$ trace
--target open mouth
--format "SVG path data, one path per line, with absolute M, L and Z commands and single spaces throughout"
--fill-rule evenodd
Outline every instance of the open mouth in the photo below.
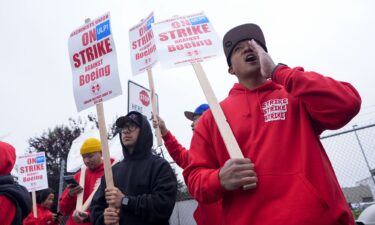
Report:
M 252 54 L 250 54 L 246 56 L 245 61 L 248 62 L 253 62 L 257 60 L 256 56 Z

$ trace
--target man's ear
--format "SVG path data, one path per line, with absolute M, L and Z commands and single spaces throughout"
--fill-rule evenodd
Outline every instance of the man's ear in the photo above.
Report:
M 228 72 L 229 73 L 233 75 L 235 75 L 235 73 L 231 65 L 230 67 L 229 65 Z

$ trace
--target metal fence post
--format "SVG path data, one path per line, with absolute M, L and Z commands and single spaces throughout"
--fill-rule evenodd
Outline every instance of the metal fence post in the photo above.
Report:
M 357 125 L 353 125 L 353 130 L 355 135 L 361 151 L 367 166 L 369 172 L 374 184 L 375 186 L 375 180 L 373 175 L 371 171 L 372 171 L 368 161 L 366 155 L 364 151 L 361 143 L 357 133 L 356 130 Z
M 58 196 L 58 198 L 59 200 L 62 194 L 63 184 L 63 179 L 65 168 L 65 160 L 63 159 L 61 159 L 60 164 L 60 170 L 59 185 Z M 59 213 L 59 204 L 57 204 L 57 210 Z

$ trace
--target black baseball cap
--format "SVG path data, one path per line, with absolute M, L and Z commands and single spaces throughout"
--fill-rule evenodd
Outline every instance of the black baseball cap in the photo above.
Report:
M 123 128 L 126 123 L 129 122 L 135 123 L 139 128 L 141 124 L 141 116 L 138 112 L 134 111 L 130 111 L 126 116 L 119 117 L 116 121 L 116 126 L 119 128 Z
M 246 23 L 248 24 L 243 24 L 235 27 L 228 31 L 225 35 L 223 39 L 223 46 L 225 55 L 227 59 L 228 66 L 231 66 L 231 62 L 230 60 L 233 49 L 238 43 L 245 40 L 249 40 L 253 39 L 267 52 L 266 42 L 263 33 L 261 29 L 258 25 L 251 23 Z

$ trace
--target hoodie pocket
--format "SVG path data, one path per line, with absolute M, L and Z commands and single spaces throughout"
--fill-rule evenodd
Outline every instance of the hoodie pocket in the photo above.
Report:
M 308 194 L 309 192 L 312 196 L 311 197 L 315 196 L 315 197 L 318 202 L 324 209 L 328 209 L 329 208 L 328 204 L 318 192 L 317 190 L 306 177 L 300 174 L 298 174 L 299 178 L 300 178 L 301 182 L 303 182 L 305 187 L 306 187 Z
M 269 221 L 288 221 L 288 224 L 327 224 L 327 221 L 332 221 L 329 211 L 327 202 L 322 197 L 314 186 L 301 174 L 297 173 L 293 174 L 263 175 L 258 176 L 259 180 L 258 185 L 253 195 L 249 201 L 253 201 L 256 207 L 261 209 L 260 214 L 257 218 L 269 218 L 271 214 L 273 218 Z

